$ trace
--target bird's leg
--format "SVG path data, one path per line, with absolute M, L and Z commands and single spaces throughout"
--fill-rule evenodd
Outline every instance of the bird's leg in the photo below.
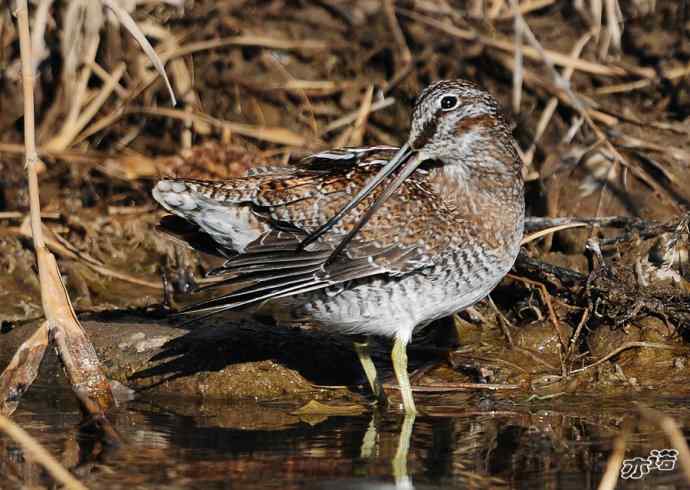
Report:
M 364 371 L 373 393 L 379 403 L 385 403 L 386 399 L 382 386 L 378 378 L 376 368 L 373 362 L 369 345 L 369 340 L 367 339 L 362 342 L 354 342 L 354 347 Z
M 406 414 L 415 414 L 417 413 L 413 397 L 407 369 L 407 355 L 406 350 L 407 342 L 397 337 L 396 337 L 392 351 L 392 358 L 393 366 L 396 376 L 402 397 L 404 410 Z
M 398 444 L 395 456 L 392 461 L 392 465 L 393 473 L 396 484 L 396 488 L 414 488 L 407 471 L 407 463 L 413 426 L 414 426 L 415 417 L 415 413 L 406 413 L 401 427 Z

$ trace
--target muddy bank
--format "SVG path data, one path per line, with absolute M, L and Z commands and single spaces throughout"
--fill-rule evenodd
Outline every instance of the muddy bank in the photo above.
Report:
M 330 336 L 313 330 L 287 329 L 239 318 L 206 320 L 203 327 L 192 330 L 173 326 L 164 320 L 111 314 L 107 319 L 91 313 L 83 324 L 98 353 L 108 378 L 131 390 L 120 391 L 121 396 L 182 397 L 203 400 L 283 400 L 296 408 L 314 399 L 322 402 L 368 404 L 369 392 L 349 338 Z M 495 315 L 491 309 L 480 307 L 474 312 L 485 319 L 457 318 L 454 325 L 447 323 L 423 331 L 409 349 L 413 383 L 422 409 L 438 397 L 459 402 L 469 394 L 490 394 L 497 399 L 519 401 L 545 399 L 579 393 L 603 396 L 640 395 L 659 393 L 677 396 L 690 394 L 686 381 L 690 375 L 686 344 L 663 321 L 647 318 L 621 328 L 601 327 L 586 338 L 591 357 L 562 371 L 559 334 L 549 319 L 533 320 L 517 329 L 510 327 L 512 345 L 505 338 L 506 332 L 497 325 L 487 326 L 487 319 Z M 0 370 L 4 367 L 20 343 L 34 331 L 35 323 L 3 329 L 0 335 Z M 374 358 L 382 373 L 393 403 L 398 400 L 388 354 L 389 344 L 383 340 L 374 348 Z M 61 380 L 62 374 L 57 359 L 52 354 L 44 363 L 41 374 L 43 384 L 50 378 Z M 454 339 L 455 349 L 448 345 L 448 338 Z

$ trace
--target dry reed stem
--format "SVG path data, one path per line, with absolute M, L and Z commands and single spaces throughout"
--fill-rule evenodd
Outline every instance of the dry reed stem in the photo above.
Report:
M 95 62 L 97 52 L 100 42 L 100 37 L 97 33 L 91 41 L 87 37 L 88 47 L 83 61 L 84 65 L 77 79 L 73 93 L 67 92 L 66 95 L 70 98 L 71 105 L 64 122 L 58 134 L 54 139 L 66 139 L 66 136 L 60 136 L 64 133 L 68 132 L 76 123 L 82 110 L 85 101 L 88 84 L 92 73 L 91 65 Z M 57 149 L 64 149 L 67 145 L 62 147 L 56 146 Z
M 38 65 L 49 56 L 49 51 L 45 45 L 45 32 L 48 24 L 50 8 L 54 0 L 38 0 L 33 21 L 32 42 L 32 48 L 33 60 L 32 71 L 36 72 Z
M 614 490 L 618 481 L 625 454 L 626 445 L 630 435 L 630 431 L 626 423 L 621 431 L 615 439 L 614 442 L 613 450 L 608 460 L 604 474 L 598 486 L 598 490 Z
M 679 427 L 677 422 L 670 416 L 637 402 L 636 404 L 642 417 L 658 426 L 664 433 L 674 448 L 678 450 L 678 460 L 683 471 L 686 480 L 690 483 L 690 449 L 689 449 L 683 433 Z
M 515 14 L 514 21 L 514 40 L 516 47 L 514 54 L 515 69 L 513 73 L 512 105 L 514 113 L 518 114 L 520 112 L 523 78 L 523 25 L 518 14 L 519 10 L 519 5 L 517 0 L 510 0 L 512 10 Z M 523 158 L 524 166 L 530 165 L 525 158 Z
M 49 151 L 62 151 L 71 145 L 77 136 L 88 124 L 98 112 L 114 90 L 120 79 L 124 74 L 126 66 L 122 63 L 115 68 L 114 72 L 104 84 L 98 94 L 89 104 L 77 117 L 75 121 L 66 123 L 55 137 L 50 139 L 44 146 Z
M 42 304 L 47 321 L 47 327 L 53 334 L 58 347 L 58 351 L 75 393 L 87 393 L 93 400 L 100 411 L 104 411 L 113 404 L 113 400 L 108 382 L 100 369 L 100 364 L 92 345 L 87 338 L 73 311 L 54 257 L 46 248 L 41 224 L 38 180 L 35 165 L 39 161 L 36 149 L 35 138 L 34 105 L 33 92 L 34 80 L 28 17 L 28 8 L 26 0 L 17 0 L 17 14 L 22 70 L 24 105 L 24 134 L 26 154 L 25 160 L 29 183 L 30 217 L 32 234 L 39 272 Z
M 113 81 L 113 76 L 109 73 L 97 63 L 93 62 L 90 66 L 94 74 L 100 78 L 104 83 L 113 83 L 115 93 L 122 99 L 126 98 L 128 94 L 127 90 L 117 81 Z
M 37 441 L 17 425 L 7 418 L 0 414 L 0 431 L 4 432 L 27 452 L 31 458 L 45 468 L 56 481 L 63 485 L 67 490 L 87 490 L 87 487 L 81 483 L 67 470 Z
M 22 343 L 5 369 L 0 376 L 0 413 L 9 416 L 14 412 L 22 395 L 32 384 L 38 374 L 41 362 L 49 342 L 47 325 L 44 321 L 36 330 L 31 337 Z

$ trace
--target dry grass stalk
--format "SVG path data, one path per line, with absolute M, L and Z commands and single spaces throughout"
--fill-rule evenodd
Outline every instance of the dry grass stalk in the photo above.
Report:
M 679 427 L 677 422 L 670 416 L 659 411 L 646 406 L 637 402 L 638 409 L 642 417 L 658 426 L 665 434 L 673 447 L 678 450 L 678 460 L 685 477 L 690 484 L 690 450 L 686 441 L 683 433 Z
M 35 134 L 33 88 L 34 80 L 28 17 L 28 8 L 26 0 L 17 0 L 17 13 L 22 69 L 24 104 L 24 133 L 26 156 L 25 161 L 29 184 L 30 208 L 30 219 L 32 234 L 39 272 L 43 308 L 47 321 L 41 328 L 46 328 L 52 333 L 57 345 L 59 354 L 74 390 L 79 397 L 90 399 L 90 406 L 102 412 L 111 406 L 113 401 L 108 382 L 100 369 L 100 365 L 94 349 L 77 320 L 68 297 L 54 257 L 46 247 L 41 224 L 39 192 L 36 164 L 39 160 L 36 149 Z
M 108 156 L 99 152 L 92 152 L 81 150 L 74 150 L 54 151 L 48 150 L 40 146 L 37 150 L 39 156 L 45 156 L 55 158 L 59 158 L 70 161 L 73 163 L 84 163 L 97 164 L 103 162 Z M 24 154 L 25 150 L 24 145 L 9 143 L 0 143 L 0 153 L 4 153 L 16 155 L 19 154 Z
M 191 43 L 161 54 L 161 59 L 165 62 L 177 57 L 186 56 L 197 52 L 217 49 L 232 46 L 247 46 L 260 47 L 272 49 L 291 50 L 326 50 L 339 48 L 345 46 L 334 45 L 333 43 L 317 40 L 298 40 L 296 41 L 271 37 L 252 35 L 239 35 L 230 37 Z
M 521 244 L 524 245 L 543 237 L 566 229 L 589 226 L 587 223 L 579 222 L 575 222 L 573 223 L 564 224 L 555 226 L 535 232 L 526 236 L 522 239 Z
M 62 43 L 62 53 L 64 61 L 62 80 L 63 96 L 56 104 L 62 104 L 68 100 L 70 105 L 64 122 L 60 127 L 58 134 L 44 145 L 48 150 L 61 151 L 76 143 L 77 136 L 88 124 L 114 91 L 121 97 L 126 96 L 126 92 L 119 84 L 118 70 L 124 71 L 124 65 L 116 70 L 112 76 L 99 67 L 97 75 L 104 80 L 105 84 L 85 108 L 86 103 L 92 96 L 87 89 L 96 65 L 95 61 L 100 41 L 100 32 L 106 19 L 103 13 L 103 5 L 107 6 L 119 22 L 132 34 L 154 66 L 157 72 L 164 80 L 174 105 L 176 103 L 173 91 L 164 69 L 163 63 L 142 32 L 127 11 L 117 1 L 107 0 L 96 2 L 81 0 L 75 0 L 66 4 L 65 17 L 65 27 Z M 76 80 L 73 73 L 78 73 Z M 77 70 L 81 64 L 81 71 Z
M 354 147 L 361 146 L 365 135 L 368 118 L 371 112 L 372 103 L 374 91 L 374 86 L 370 85 L 367 89 L 363 98 L 358 116 L 353 127 L 347 144 Z
M 17 425 L 7 418 L 0 414 L 0 431 L 4 432 L 27 452 L 31 458 L 45 468 L 55 480 L 69 490 L 87 490 L 87 487 L 81 483 L 67 470 L 37 441 Z
M 418 13 L 410 10 L 399 8 L 398 12 L 405 16 L 457 38 L 467 41 L 479 42 L 490 48 L 513 53 L 516 48 L 512 41 L 498 37 L 489 37 L 468 29 L 463 29 Z M 618 77 L 623 77 L 630 74 L 627 69 L 616 66 L 612 66 L 572 57 L 553 50 L 545 50 L 547 57 L 556 65 L 567 67 L 571 66 L 576 70 L 594 75 Z M 531 46 L 523 46 L 523 57 L 538 61 L 542 59 L 540 52 Z M 636 70 L 636 74 L 647 78 L 657 78 L 654 70 L 641 68 Z
M 523 78 L 523 27 L 518 14 L 519 10 L 519 5 L 517 0 L 511 0 L 511 7 L 515 13 L 514 28 L 514 38 L 516 47 L 514 55 L 515 70 L 513 72 L 513 85 L 512 100 L 513 112 L 517 114 L 520 110 Z M 526 167 L 530 164 L 524 157 L 523 160 Z
M 169 80 L 165 71 L 164 64 L 143 33 L 127 11 L 119 5 L 118 1 L 108 0 L 101 0 L 103 4 L 107 6 L 116 16 L 125 28 L 129 31 L 139 44 L 143 51 L 151 61 L 159 75 L 163 78 L 169 93 L 171 100 L 173 106 L 177 105 L 175 95 Z
M 597 137 L 597 144 L 602 143 L 609 152 L 613 155 L 614 159 L 611 166 L 610 173 L 615 171 L 618 163 L 624 166 L 638 178 L 646 183 L 669 202 L 681 210 L 680 206 L 671 193 L 652 178 L 648 173 L 638 166 L 632 165 L 618 150 L 608 137 L 593 120 L 592 116 L 579 97 L 575 95 L 567 81 L 563 79 L 555 67 L 555 61 L 548 52 L 541 45 L 518 11 L 517 15 L 521 20 L 526 38 L 534 50 L 539 54 L 542 61 L 552 74 L 554 84 L 566 94 L 569 101 L 578 112 Z M 600 210 L 600 205 L 597 210 L 597 217 Z M 600 197 L 600 203 L 603 196 L 603 191 Z
M 157 108 L 133 108 L 126 111 L 130 113 L 147 114 L 175 118 L 175 119 L 186 120 L 191 117 L 221 128 L 226 128 L 237 134 L 269 142 L 291 146 L 300 147 L 306 147 L 308 142 L 305 136 L 296 133 L 286 128 L 274 127 L 265 127 L 231 122 L 215 118 L 206 114 L 195 112 L 191 114 L 185 111 L 175 109 Z
M 526 15 L 533 11 L 539 10 L 554 4 L 557 0 L 530 0 L 520 3 L 519 7 L 519 11 L 522 15 Z M 506 10 L 505 14 L 498 14 L 493 17 L 497 20 L 508 20 L 514 18 L 514 12 L 511 10 Z
M 413 58 L 397 19 L 395 8 L 395 0 L 383 0 L 383 10 L 395 41 L 398 61 L 398 66 L 391 80 L 386 85 L 383 93 L 387 93 L 409 74 L 413 65 Z
M 356 121 L 359 113 L 359 109 L 343 116 L 333 121 L 329 124 L 321 131 L 320 136 L 324 135 Z M 371 104 L 370 113 L 389 107 L 395 103 L 395 99 L 391 97 L 389 97 Z
M 530 165 L 533 159 L 537 144 L 543 135 L 558 105 L 558 96 L 552 96 L 549 100 L 538 122 L 533 142 L 525 155 L 525 165 Z M 571 56 L 576 57 L 580 57 L 582 51 L 591 37 L 590 34 L 584 34 L 576 44 L 571 52 Z M 575 70 L 571 67 L 566 67 L 563 71 L 562 78 L 569 82 Z
M 125 66 L 123 62 L 117 67 L 113 73 L 104 84 L 99 93 L 84 110 L 77 115 L 74 121 L 68 119 L 61 129 L 59 133 L 45 144 L 45 148 L 49 151 L 60 151 L 64 150 L 71 145 L 77 136 L 88 124 L 98 112 L 114 90 L 125 71 Z M 89 76 L 91 71 L 89 68 Z

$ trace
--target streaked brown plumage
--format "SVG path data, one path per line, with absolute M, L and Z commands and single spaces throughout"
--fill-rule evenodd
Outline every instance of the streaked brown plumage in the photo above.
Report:
M 469 82 L 458 80 L 435 83 L 421 94 L 415 107 L 408 144 L 401 149 L 386 147 L 334 150 L 309 156 L 296 167 L 262 167 L 243 177 L 214 182 L 181 179 L 161 180 L 154 191 L 155 198 L 170 211 L 193 222 L 214 239 L 225 252 L 237 251 L 218 272 L 226 283 L 251 283 L 239 290 L 193 307 L 192 312 L 212 313 L 255 304 L 285 322 L 309 320 L 337 332 L 395 336 L 394 363 L 407 413 L 415 410 L 407 378 L 405 348 L 416 328 L 470 305 L 484 297 L 513 265 L 522 235 L 524 204 L 519 160 L 514 149 L 512 137 L 493 97 Z M 359 352 L 372 387 L 380 396 L 381 392 L 366 351 Z M 356 196 L 354 208 L 332 223 L 328 222 Z M 341 254 L 332 254 L 341 243 L 346 244 Z M 315 240 L 302 247 L 306 238 Z M 360 196 L 363 188 L 372 192 Z

